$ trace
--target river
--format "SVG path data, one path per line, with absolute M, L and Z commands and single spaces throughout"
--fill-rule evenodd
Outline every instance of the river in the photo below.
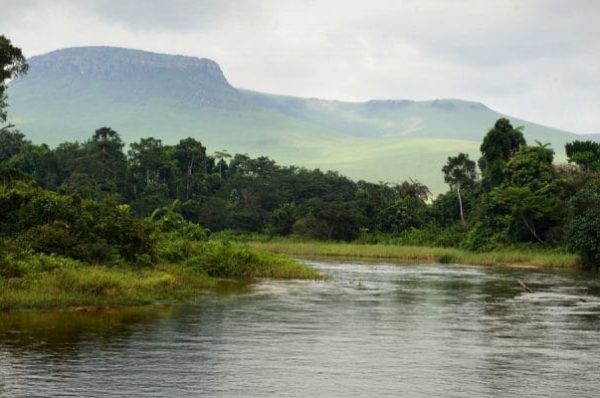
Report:
M 400 265 L 310 261 L 329 277 L 322 281 L 266 281 L 250 284 L 226 283 L 221 290 L 186 303 L 122 309 L 99 314 L 64 312 L 0 313 L 0 396 L 60 396 L 185 397 L 189 396 L 250 397 L 597 397 L 600 393 L 600 280 L 598 274 L 452 265 Z M 516 280 L 523 279 L 535 292 L 523 292 Z

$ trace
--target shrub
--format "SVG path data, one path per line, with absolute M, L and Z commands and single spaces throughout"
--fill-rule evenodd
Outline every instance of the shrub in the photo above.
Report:
M 589 183 L 571 199 L 570 203 L 572 215 L 571 221 L 569 225 L 568 245 L 570 249 L 580 254 L 583 266 L 589 268 L 594 266 L 600 268 L 600 181 L 590 181 Z
M 4 187 L 0 188 L 0 233 L 17 238 L 19 242 L 37 252 L 64 255 L 87 261 L 98 262 L 116 261 L 120 258 L 134 262 L 139 255 L 146 255 L 156 259 L 154 227 L 150 222 L 133 217 L 127 205 L 120 205 L 113 201 L 96 202 L 87 200 L 81 200 L 78 196 L 64 195 L 25 185 L 9 188 Z

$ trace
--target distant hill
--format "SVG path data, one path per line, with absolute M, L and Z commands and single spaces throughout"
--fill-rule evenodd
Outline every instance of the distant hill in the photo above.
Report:
M 284 164 L 297 164 L 313 168 L 334 169 L 353 178 L 397 182 L 410 177 L 419 179 L 438 193 L 445 189 L 440 170 L 447 157 L 462 151 L 477 159 L 480 140 L 497 119 L 504 116 L 480 103 L 453 99 L 440 99 L 431 101 L 379 100 L 356 103 L 273 95 L 235 88 L 230 85 L 217 63 L 211 60 L 110 47 L 82 47 L 64 49 L 31 58 L 29 74 L 10 83 L 8 92 L 10 119 L 35 142 L 44 142 L 54 145 L 67 140 L 86 140 L 97 127 L 109 126 L 118 131 L 127 143 L 148 136 L 158 137 L 169 144 L 191 135 L 203 142 L 210 152 L 222 149 L 254 155 L 266 155 Z M 536 140 L 550 143 L 561 157 L 565 143 L 581 136 L 509 117 L 515 125 L 523 125 L 528 142 Z

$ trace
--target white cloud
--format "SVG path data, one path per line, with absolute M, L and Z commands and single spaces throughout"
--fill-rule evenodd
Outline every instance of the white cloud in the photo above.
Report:
M 365 100 L 373 98 L 425 99 L 451 97 L 478 100 L 499 111 L 533 121 L 578 132 L 600 132 L 600 68 L 600 42 L 594 39 L 600 34 L 600 3 L 586 0 L 566 2 L 550 0 L 510 1 L 428 1 L 422 0 L 392 1 L 294 1 L 272 0 L 255 1 L 181 0 L 167 2 L 147 0 L 56 0 L 51 2 L 35 0 L 0 0 L 0 8 L 9 11 L 0 16 L 1 30 L 30 56 L 64 47 L 80 45 L 111 45 L 212 58 L 220 64 L 232 84 L 261 91 L 347 100 Z

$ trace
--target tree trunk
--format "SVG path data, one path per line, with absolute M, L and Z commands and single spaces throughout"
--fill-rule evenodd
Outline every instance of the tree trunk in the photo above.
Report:
M 521 218 L 527 228 L 532 234 L 537 241 L 542 244 L 546 244 L 545 243 L 538 235 L 533 224 L 530 224 L 525 217 L 526 216 L 521 215 Z
M 457 192 L 459 203 L 460 211 L 460 215 L 461 221 L 464 225 L 465 224 L 464 213 L 463 205 L 460 190 L 460 183 L 458 183 L 457 186 Z
M 193 155 L 188 165 L 187 173 L 186 186 L 186 201 L 190 196 L 191 178 L 193 172 L 194 158 Z

